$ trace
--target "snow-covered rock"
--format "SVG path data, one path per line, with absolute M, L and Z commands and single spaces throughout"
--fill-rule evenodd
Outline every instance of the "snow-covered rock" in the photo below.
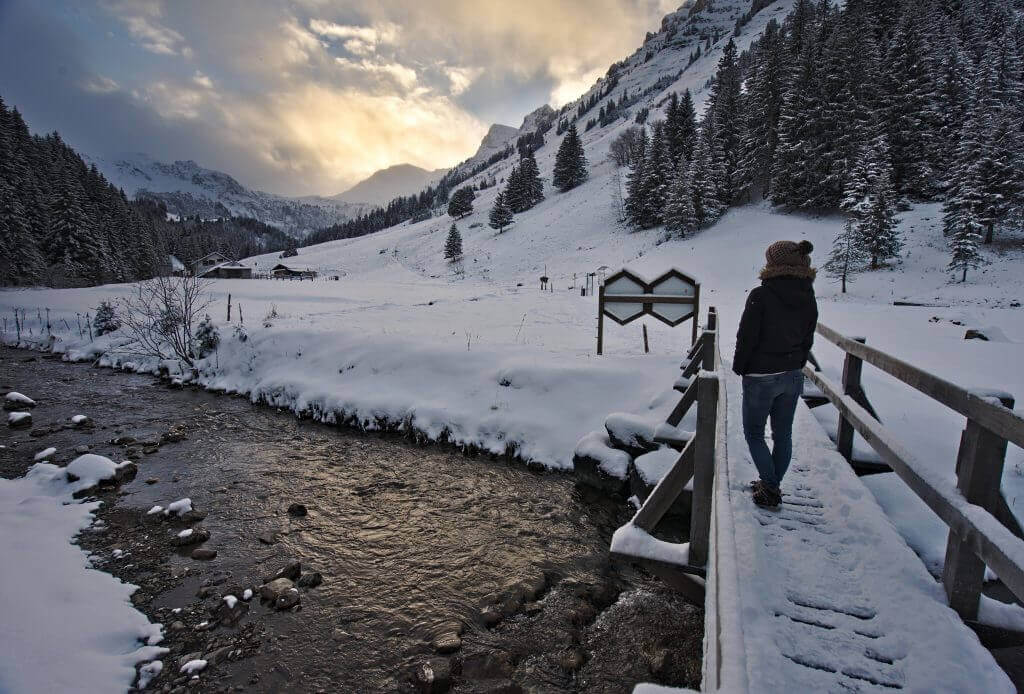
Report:
M 626 451 L 632 456 L 638 456 L 658 449 L 659 445 L 654 442 L 655 432 L 655 424 L 645 418 L 628 413 L 614 413 L 605 418 L 605 426 L 611 446 Z
M 42 461 L 47 459 L 53 456 L 58 450 L 54 447 L 49 447 L 37 453 L 34 457 L 34 461 Z
M 8 413 L 7 422 L 8 426 L 12 428 L 27 427 L 32 424 L 32 417 L 31 413 L 22 411 L 15 411 Z
M 573 458 L 574 470 L 577 477 L 587 485 L 616 494 L 624 493 L 626 482 L 631 456 L 624 451 L 611 447 L 607 434 L 602 431 L 595 431 L 584 436 L 577 444 Z
M 11 391 L 4 396 L 5 405 L 5 409 L 33 408 L 37 405 L 35 401 L 19 392 Z
M 90 489 L 106 482 L 120 482 L 134 476 L 138 468 L 132 461 L 126 461 L 116 464 L 108 458 L 95 454 L 85 454 L 76 458 L 64 468 L 64 473 L 68 481 L 73 483 L 76 492 Z

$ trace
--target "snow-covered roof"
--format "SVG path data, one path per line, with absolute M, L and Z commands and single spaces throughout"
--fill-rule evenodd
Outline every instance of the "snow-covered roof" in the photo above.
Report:
M 315 272 L 314 268 L 306 266 L 300 266 L 288 264 L 277 264 L 272 268 L 272 272 L 273 271 L 281 269 L 287 270 L 293 272 L 305 273 L 306 272 Z
M 205 275 L 220 269 L 250 269 L 249 266 L 244 265 L 237 261 L 229 261 L 215 265 L 205 270 L 202 274 Z
M 206 260 L 216 257 L 228 260 L 228 257 L 222 253 L 214 251 L 192 262 L 195 263 L 201 263 Z

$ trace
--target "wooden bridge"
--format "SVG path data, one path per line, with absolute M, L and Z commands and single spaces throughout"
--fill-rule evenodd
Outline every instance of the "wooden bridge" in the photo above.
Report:
M 661 442 L 681 449 L 676 463 L 655 486 L 632 520 L 614 534 L 610 552 L 615 559 L 639 564 L 706 608 L 702 691 L 745 692 L 830 692 L 903 690 L 917 692 L 1014 692 L 1015 686 L 979 638 L 1023 645 L 1020 635 L 977 623 L 986 566 L 1020 602 L 1024 602 L 1024 539 L 999 490 L 1007 442 L 1024 447 L 1024 419 L 1014 412 L 1010 396 L 967 390 L 819 323 L 817 334 L 846 352 L 841 384 L 835 384 L 809 364 L 804 373 L 813 386 L 797 409 L 794 425 L 794 454 L 779 510 L 762 509 L 753 504 L 749 485 L 757 477 L 742 431 L 742 381 L 722 368 L 716 314 L 711 308 L 706 326 L 682 365 L 681 400 L 666 422 L 673 432 L 689 409 L 696 406 L 696 430 L 690 437 L 661 436 Z M 859 382 L 865 361 L 967 417 L 956 465 L 958 484 L 936 474 L 900 442 L 898 433 L 880 423 Z M 856 474 L 852 432 L 857 431 L 884 462 L 860 473 L 891 469 L 950 528 L 942 581 L 936 580 L 902 538 Z M 680 545 L 658 539 L 658 524 L 691 482 L 690 542 Z M 809 406 L 832 403 L 841 413 L 835 445 L 813 415 Z

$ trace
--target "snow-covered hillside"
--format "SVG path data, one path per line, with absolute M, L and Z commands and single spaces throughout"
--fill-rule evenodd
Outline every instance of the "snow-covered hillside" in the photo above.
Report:
M 431 171 L 409 164 L 399 164 L 378 171 L 344 192 L 332 197 L 336 200 L 353 204 L 385 205 L 396 197 L 412 195 L 435 182 L 446 173 L 447 169 L 438 169 Z
M 315 197 L 291 198 L 248 189 L 228 174 L 204 168 L 193 161 L 177 161 L 172 164 L 157 161 L 141 152 L 107 158 L 83 156 L 87 164 L 94 164 L 110 183 L 123 190 L 128 197 L 144 196 L 160 200 L 166 205 L 169 213 L 178 216 L 199 216 L 207 219 L 229 216 L 253 217 L 301 239 L 312 230 L 346 221 L 364 212 L 367 206 L 331 198 Z

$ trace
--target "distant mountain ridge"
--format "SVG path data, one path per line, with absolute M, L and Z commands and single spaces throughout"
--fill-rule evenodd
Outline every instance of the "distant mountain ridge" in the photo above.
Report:
M 289 197 L 248 189 L 227 173 L 205 168 L 191 160 L 181 160 L 170 163 L 160 162 L 142 152 L 110 157 L 82 156 L 87 164 L 94 164 L 110 183 L 123 190 L 129 198 L 148 198 L 164 203 L 170 214 L 180 217 L 200 217 L 209 219 L 229 216 L 250 217 L 277 228 L 297 238 L 303 238 L 312 231 L 351 219 L 365 211 L 366 205 L 321 196 Z
M 447 169 L 428 170 L 409 164 L 398 164 L 378 171 L 332 199 L 353 204 L 363 203 L 373 205 L 385 205 L 396 197 L 412 195 L 438 180 L 446 173 Z

